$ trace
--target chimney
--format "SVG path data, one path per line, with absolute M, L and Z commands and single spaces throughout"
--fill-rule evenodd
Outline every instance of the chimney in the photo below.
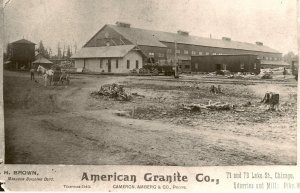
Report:
M 256 45 L 262 46 L 264 44 L 261 42 L 256 42 Z
M 231 41 L 231 38 L 226 37 L 222 37 L 222 40 L 227 41 Z
M 121 22 L 117 21 L 116 24 L 117 26 L 122 27 L 130 28 L 130 24 L 128 23 Z
M 180 30 L 179 30 L 176 32 L 180 35 L 189 36 L 189 32 Z

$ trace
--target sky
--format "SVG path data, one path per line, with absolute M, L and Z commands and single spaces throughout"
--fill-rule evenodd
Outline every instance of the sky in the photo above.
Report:
M 4 10 L 4 38 L 5 44 L 24 38 L 29 40 L 37 44 L 41 39 L 46 47 L 50 47 L 56 55 L 57 45 L 59 41 L 61 45 L 65 44 L 74 45 L 76 44 L 79 49 L 98 31 L 106 24 L 115 24 L 116 21 L 120 21 L 130 23 L 132 27 L 172 32 L 176 32 L 180 30 L 188 31 L 192 35 L 216 38 L 229 37 L 233 40 L 252 43 L 259 41 L 272 48 L 276 49 L 284 54 L 290 51 L 298 54 L 297 35 L 297 0 L 176 0 L 9 0 L 4 0 L 4 4 L 6 3 Z

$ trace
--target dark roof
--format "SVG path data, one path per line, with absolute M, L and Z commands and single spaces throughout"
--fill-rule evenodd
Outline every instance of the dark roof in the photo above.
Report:
M 74 54 L 71 58 L 113 58 L 120 58 L 125 56 L 129 51 L 133 50 L 136 46 L 134 45 L 122 45 L 120 46 L 114 46 L 96 47 L 84 47 Z
M 211 47 L 225 48 L 232 49 L 236 49 L 254 51 L 262 52 L 279 53 L 279 52 L 275 50 L 264 45 L 259 45 L 250 43 L 234 41 L 230 40 L 230 41 L 227 40 L 215 39 L 200 37 L 188 35 L 182 35 L 175 33 L 158 31 L 135 28 L 127 27 L 122 27 L 114 25 L 106 25 L 113 29 L 120 34 L 133 43 L 138 45 L 142 45 L 162 47 L 166 47 L 162 42 L 175 42 L 183 44 L 195 45 Z
M 11 43 L 12 44 L 34 44 L 34 45 L 36 44 L 25 39 L 22 39 Z

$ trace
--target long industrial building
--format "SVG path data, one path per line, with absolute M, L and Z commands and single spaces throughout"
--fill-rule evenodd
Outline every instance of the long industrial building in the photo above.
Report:
M 75 66 L 89 68 L 88 65 L 93 65 L 93 70 L 99 71 L 95 67 L 95 65 L 101 67 L 101 71 L 112 72 L 112 63 L 116 64 L 120 58 L 106 53 L 106 58 L 101 57 L 96 54 L 94 55 L 89 54 L 85 55 L 83 53 L 86 48 L 97 50 L 97 47 L 107 47 L 118 46 L 118 49 L 122 49 L 122 46 L 129 45 L 133 45 L 136 47 L 131 51 L 138 51 L 136 55 L 137 59 L 131 57 L 132 61 L 127 61 L 126 64 L 131 63 L 133 64 L 142 57 L 142 64 L 137 65 L 140 69 L 144 63 L 157 63 L 161 65 L 174 65 L 176 59 L 181 67 L 182 71 L 191 71 L 191 56 L 216 55 L 240 55 L 247 54 L 256 55 L 259 60 L 263 63 L 274 64 L 280 64 L 283 54 L 265 45 L 261 42 L 249 43 L 234 41 L 227 37 L 223 37 L 222 39 L 216 39 L 193 36 L 189 34 L 189 32 L 179 30 L 175 33 L 158 31 L 134 28 L 128 23 L 117 22 L 116 25 L 112 25 L 106 24 L 84 45 L 82 50 L 73 57 L 75 60 Z M 121 72 L 129 72 L 132 68 L 128 66 Z M 102 60 L 106 62 L 105 66 L 102 65 Z M 91 53 L 98 53 L 95 51 L 91 51 Z M 98 64 L 90 64 L 94 62 Z

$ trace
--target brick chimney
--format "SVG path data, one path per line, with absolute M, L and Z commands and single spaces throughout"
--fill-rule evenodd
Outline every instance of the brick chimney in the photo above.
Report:
M 189 36 L 189 32 L 180 30 L 179 30 L 176 32 L 180 35 Z
M 231 38 L 227 37 L 222 37 L 222 40 L 227 41 L 231 41 Z
M 117 21 L 116 24 L 117 26 L 122 27 L 130 28 L 130 24 L 129 23 L 121 22 Z

